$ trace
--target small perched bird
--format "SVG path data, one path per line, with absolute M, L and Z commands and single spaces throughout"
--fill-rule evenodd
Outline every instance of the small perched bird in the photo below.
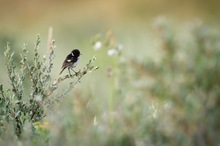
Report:
M 63 63 L 62 67 L 60 68 L 62 69 L 60 73 L 61 74 L 67 67 L 70 75 L 71 75 L 70 70 L 70 69 L 74 71 L 76 73 L 72 68 L 76 67 L 77 61 L 79 60 L 79 56 L 81 55 L 79 50 L 77 49 L 73 49 L 75 50 L 71 50 L 73 51 L 68 55 L 67 56 Z

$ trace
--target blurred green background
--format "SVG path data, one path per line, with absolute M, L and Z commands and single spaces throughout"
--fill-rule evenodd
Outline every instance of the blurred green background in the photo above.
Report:
M 73 48 L 79 48 L 82 53 L 76 71 L 84 66 L 94 55 L 97 59 L 96 63 L 100 69 L 84 77 L 82 81 L 56 108 L 44 121 L 49 121 L 47 137 L 49 137 L 49 144 L 54 145 L 129 145 L 136 145 L 140 146 L 149 145 L 161 146 L 182 145 L 196 145 L 203 146 L 220 145 L 219 135 L 220 127 L 220 108 L 220 92 L 219 79 L 220 67 L 219 62 L 220 38 L 219 31 L 220 1 L 214 0 L 207 1 L 203 0 L 188 0 L 184 1 L 170 0 L 90 0 L 76 1 L 66 0 L 62 1 L 54 0 L 43 1 L 39 0 L 19 1 L 9 0 L 5 1 L 0 0 L 0 25 L 1 73 L 0 82 L 9 86 L 4 61 L 3 52 L 7 42 L 11 43 L 12 49 L 16 52 L 18 58 L 24 41 L 30 48 L 30 55 L 36 39 L 36 34 L 40 34 L 42 41 L 40 51 L 42 55 L 47 53 L 47 40 L 49 27 L 53 27 L 53 37 L 56 41 L 55 55 L 53 73 L 53 79 L 57 78 L 64 59 Z M 25 145 L 34 144 L 45 144 L 44 139 L 32 140 L 28 135 L 20 142 Z M 112 49 L 118 51 L 115 56 L 108 55 L 108 51 Z M 99 50 L 94 47 L 97 42 L 101 42 L 102 46 Z M 38 133 L 44 137 L 44 130 Z M 13 140 L 12 144 L 17 144 Z

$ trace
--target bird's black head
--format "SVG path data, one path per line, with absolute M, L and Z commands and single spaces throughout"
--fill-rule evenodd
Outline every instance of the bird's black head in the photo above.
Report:
M 75 49 L 71 52 L 74 57 L 77 57 L 81 55 L 79 50 L 77 49 Z

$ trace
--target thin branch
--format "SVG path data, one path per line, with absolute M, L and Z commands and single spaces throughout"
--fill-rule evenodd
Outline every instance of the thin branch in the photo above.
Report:
M 9 61 L 7 61 L 7 58 L 5 58 L 5 62 L 7 70 L 9 75 L 9 80 L 10 78 L 11 84 L 13 89 L 12 90 L 13 92 L 20 101 L 20 97 L 18 93 L 18 89 L 17 89 L 15 84 L 13 80 L 13 75 L 15 79 L 16 75 L 15 77 L 14 66 L 14 65 L 12 61 L 12 58 L 8 53 L 6 57 L 8 57 L 9 57 Z
M 80 70 L 73 75 L 69 75 L 69 74 L 58 78 L 58 79 L 54 81 L 49 90 L 49 94 L 48 92 L 47 97 L 48 97 L 57 89 L 59 84 L 65 80 L 69 78 L 74 78 L 75 76 L 79 79 L 74 83 L 75 82 L 70 82 L 70 87 L 74 86 L 75 84 L 79 83 L 81 78 L 86 74 L 89 72 L 91 72 L 96 70 L 100 67 L 94 67 L 92 64 L 95 60 L 94 56 L 92 60 L 89 60 L 89 63 L 87 64 L 86 65 L 81 72 L 81 70 Z M 68 92 L 72 89 L 72 87 L 71 89 L 66 92 Z
M 0 85 L 0 91 L 3 98 L 6 99 L 5 94 L 4 96 L 3 85 Z
M 53 49 L 52 44 L 53 46 L 53 39 L 52 41 L 53 37 L 53 27 L 49 27 L 48 32 L 48 36 L 47 45 L 47 49 L 48 51 L 52 51 Z

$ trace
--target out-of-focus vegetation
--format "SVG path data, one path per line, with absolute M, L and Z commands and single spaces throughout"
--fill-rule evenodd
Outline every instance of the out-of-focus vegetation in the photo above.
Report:
M 214 145 L 219 144 L 219 90 L 219 84 L 220 80 L 219 76 L 220 68 L 219 60 L 220 54 L 220 36 L 217 32 L 217 30 L 199 23 L 192 23 L 186 29 L 187 33 L 185 38 L 177 33 L 172 25 L 165 19 L 161 19 L 156 22 L 155 27 L 157 44 L 159 44 L 157 48 L 163 54 L 155 59 L 144 58 L 143 60 L 136 58 L 124 55 L 124 49 L 122 45 L 117 43 L 111 31 L 102 37 L 101 35 L 94 37 L 93 44 L 99 56 L 104 56 L 103 61 L 112 61 L 107 66 L 105 76 L 101 72 L 90 82 L 82 83 L 79 89 L 74 89 L 73 94 L 71 98 L 67 97 L 54 109 L 46 114 L 44 120 L 39 119 L 33 120 L 25 117 L 35 112 L 29 112 L 28 108 L 19 108 L 21 98 L 25 84 L 21 82 L 23 75 L 17 79 L 14 69 L 13 61 L 10 56 L 6 65 L 11 64 L 12 72 L 9 68 L 8 74 L 13 88 L 11 91 L 15 93 L 8 96 L 8 92 L 1 87 L 1 115 L 1 143 L 10 145 L 20 143 L 27 145 L 33 144 L 38 145 L 70 145 L 74 144 L 79 145 L 193 145 Z M 36 92 L 43 96 L 48 93 L 36 83 Z M 8 120 L 15 117 L 15 126 Z M 22 125 L 22 130 L 18 130 L 17 124 Z M 13 109 L 9 109 L 15 104 L 19 104 Z M 30 105 L 36 97 L 30 100 Z M 37 79 L 31 80 L 34 84 Z M 42 118 L 41 114 L 35 117 Z M 19 135 L 19 139 L 16 138 L 16 134 Z M 109 56 L 105 55 L 106 51 Z M 12 98 L 16 98 L 15 102 Z
M 54 31 L 53 38 L 57 40 L 54 49 L 53 67 L 50 74 L 51 81 L 57 78 L 63 61 L 68 53 L 74 48 L 79 48 L 82 53 L 76 70 L 81 69 L 93 55 L 97 58 L 96 63 L 101 68 L 95 72 L 84 77 L 79 84 L 59 101 L 52 109 L 42 108 L 46 116 L 34 121 L 18 119 L 22 122 L 22 133 L 16 134 L 16 121 L 9 121 L 7 117 L 1 116 L 1 130 L 0 145 L 90 145 L 123 146 L 132 145 L 143 146 L 147 145 L 158 146 L 207 146 L 220 144 L 220 110 L 219 106 L 220 84 L 220 44 L 219 23 L 217 19 L 219 15 L 218 1 L 190 1 L 178 2 L 174 0 L 162 1 L 106 1 L 95 0 L 82 2 L 68 1 L 63 2 L 53 1 L 38 3 L 34 1 L 22 2 L 23 8 L 19 3 L 10 1 L 0 2 L 2 7 L 0 15 L 2 20 L 0 26 L 1 35 L 0 45 L 2 53 L 8 42 L 15 53 L 13 60 L 15 64 L 19 64 L 22 43 L 27 42 L 29 47 L 33 46 L 35 33 L 40 33 L 42 37 L 42 42 L 39 46 L 38 54 L 42 55 L 46 53 L 47 31 L 48 27 L 52 26 Z M 2 60 L 0 66 L 2 67 L 0 80 L 1 87 L 1 98 L 4 94 L 9 92 L 10 85 L 8 81 L 12 80 Z M 18 85 L 24 91 L 25 101 L 29 102 L 30 84 L 25 81 Z M 64 81 L 60 86 L 58 93 L 63 93 L 70 83 Z M 7 113 L 7 107 L 2 107 L 3 100 L 1 99 L 1 114 Z M 8 103 L 13 101 L 14 96 L 10 96 Z M 34 51 L 29 50 L 30 56 L 34 55 Z M 17 104 L 14 109 L 15 112 L 19 108 Z

